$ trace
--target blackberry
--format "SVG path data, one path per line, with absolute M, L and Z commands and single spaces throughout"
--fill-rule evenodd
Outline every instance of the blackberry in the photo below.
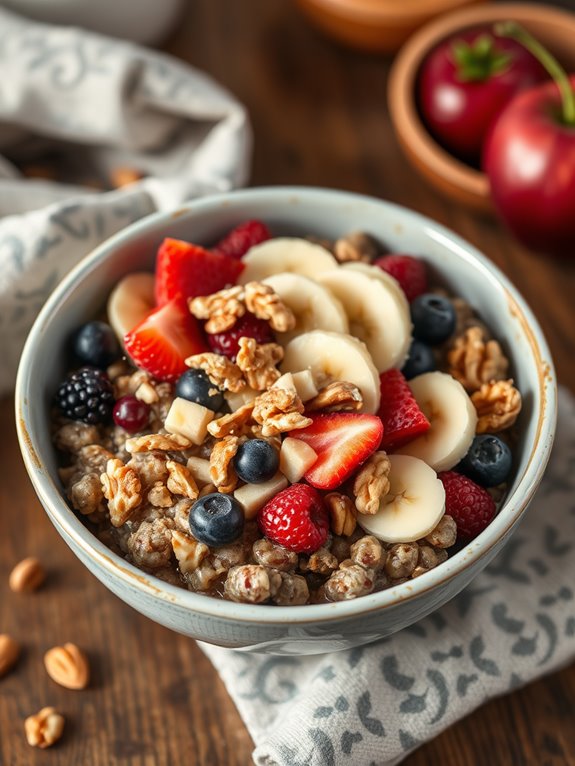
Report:
M 68 375 L 59 388 L 56 397 L 56 402 L 63 415 L 73 420 L 79 420 L 89 424 L 105 423 L 110 421 L 114 404 L 114 394 L 112 385 L 106 374 L 97 368 L 86 366 Z

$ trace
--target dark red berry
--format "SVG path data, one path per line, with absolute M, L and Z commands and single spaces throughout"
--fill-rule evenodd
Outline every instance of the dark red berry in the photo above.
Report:
M 113 417 L 115 424 L 130 433 L 135 433 L 144 430 L 148 424 L 150 411 L 149 405 L 133 396 L 127 395 L 117 400 L 113 410 Z
M 399 283 L 405 294 L 408 301 L 410 302 L 420 295 L 426 292 L 428 288 L 427 274 L 425 263 L 421 260 L 413 256 L 402 254 L 389 254 L 375 260 L 374 264 L 395 278 Z
M 228 233 L 211 251 L 236 259 L 241 259 L 250 248 L 267 240 L 271 237 L 270 232 L 267 227 L 263 222 L 256 220 L 249 220 L 240 224 Z
M 253 338 L 260 344 L 274 342 L 274 337 L 268 323 L 264 320 L 257 318 L 252 313 L 247 313 L 239 319 L 238 319 L 232 328 L 224 332 L 207 335 L 208 342 L 213 352 L 223 355 L 234 360 L 239 350 L 239 339 L 242 337 L 249 337 Z

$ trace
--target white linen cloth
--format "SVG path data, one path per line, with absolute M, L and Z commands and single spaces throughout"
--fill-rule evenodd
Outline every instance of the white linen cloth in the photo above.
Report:
M 523 523 L 491 565 L 451 602 L 420 622 L 380 642 L 354 650 L 309 657 L 276 657 L 241 653 L 204 644 L 199 644 L 221 675 L 255 743 L 254 760 L 260 766 L 386 766 L 399 763 L 410 752 L 488 700 L 508 692 L 571 661 L 575 655 L 575 400 L 564 390 L 560 392 L 559 430 L 548 470 Z
M 103 240 L 135 220 L 154 211 L 171 209 L 188 198 L 238 187 L 247 181 L 251 148 L 251 134 L 245 109 L 210 77 L 165 54 L 75 28 L 54 26 L 28 21 L 5 10 L 0 10 L 0 245 L 0 347 L 3 353 L 0 368 L 0 396 L 13 386 L 18 361 L 27 332 L 45 299 L 71 267 Z M 97 174 L 106 175 L 116 167 L 132 167 L 147 177 L 115 191 L 99 193 L 84 187 L 23 178 L 8 157 L 40 154 L 51 151 Z

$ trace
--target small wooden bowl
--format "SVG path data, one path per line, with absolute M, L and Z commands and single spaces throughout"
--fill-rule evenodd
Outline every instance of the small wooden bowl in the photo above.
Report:
M 388 93 L 390 115 L 399 141 L 412 165 L 433 185 L 443 193 L 459 202 L 479 210 L 492 211 L 488 179 L 486 175 L 457 159 L 439 145 L 428 131 L 421 119 L 416 102 L 416 81 L 421 65 L 429 53 L 444 39 L 473 26 L 489 24 L 508 19 L 520 22 L 557 56 L 569 71 L 575 71 L 575 14 L 553 7 L 524 3 L 503 3 L 492 6 L 467 8 L 440 18 L 426 25 L 407 42 L 395 61 L 390 74 Z
M 414 31 L 435 17 L 461 7 L 484 3 L 489 0 L 297 0 L 297 4 L 312 23 L 323 32 L 337 41 L 350 47 L 366 51 L 384 53 L 395 53 Z

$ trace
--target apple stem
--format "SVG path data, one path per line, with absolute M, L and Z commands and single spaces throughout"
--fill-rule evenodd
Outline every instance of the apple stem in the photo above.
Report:
M 532 53 L 544 67 L 555 82 L 560 92 L 562 101 L 562 111 L 563 121 L 568 125 L 575 125 L 575 93 L 570 83 L 567 73 L 555 57 L 534 37 L 521 25 L 512 21 L 506 21 L 495 25 L 494 30 L 497 35 L 514 39 Z

